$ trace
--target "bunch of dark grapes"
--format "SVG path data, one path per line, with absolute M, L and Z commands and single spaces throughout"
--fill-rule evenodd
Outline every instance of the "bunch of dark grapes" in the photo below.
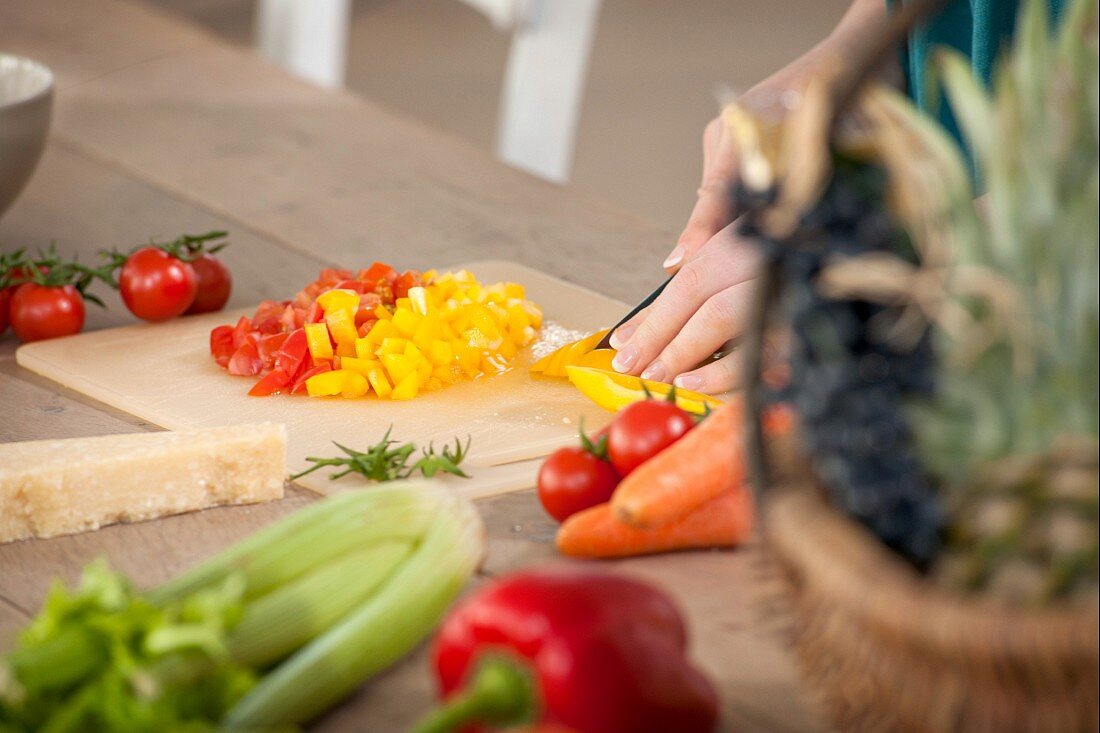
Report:
M 801 416 L 802 436 L 813 469 L 837 506 L 859 521 L 884 542 L 919 567 L 926 568 L 939 551 L 942 520 L 933 488 L 915 455 L 903 407 L 906 398 L 933 390 L 934 359 L 927 334 L 908 347 L 883 334 L 885 321 L 897 315 L 886 307 L 860 300 L 838 300 L 823 296 L 814 283 L 827 259 L 883 251 L 910 257 L 912 248 L 884 205 L 885 175 L 880 167 L 841 158 L 835 161 L 835 171 L 827 190 L 793 235 L 780 241 L 763 236 L 754 226 L 752 215 L 745 217 L 745 231 L 761 243 L 767 258 L 779 268 L 778 307 L 789 329 L 789 385 L 772 398 L 793 404 Z M 740 198 L 741 208 L 755 203 Z

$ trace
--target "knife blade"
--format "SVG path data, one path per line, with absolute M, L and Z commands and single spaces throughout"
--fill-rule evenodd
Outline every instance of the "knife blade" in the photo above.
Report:
M 595 349 L 605 349 L 610 348 L 610 338 L 615 331 L 617 329 L 655 301 L 660 295 L 672 280 L 672 275 L 660 285 L 637 305 L 613 327 L 607 333 L 596 346 Z

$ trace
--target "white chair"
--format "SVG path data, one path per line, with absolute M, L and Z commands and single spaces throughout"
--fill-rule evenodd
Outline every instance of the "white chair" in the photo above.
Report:
M 462 0 L 486 15 L 497 29 L 513 34 L 504 80 L 496 149 L 500 158 L 514 166 L 559 184 L 568 181 L 572 163 L 576 125 L 601 0 Z M 256 27 L 257 49 L 289 71 L 322 86 L 339 87 L 344 83 L 350 0 L 259 0 Z

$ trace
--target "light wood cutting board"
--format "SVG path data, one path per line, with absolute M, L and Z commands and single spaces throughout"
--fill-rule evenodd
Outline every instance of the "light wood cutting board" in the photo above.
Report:
M 532 348 L 523 350 L 512 372 L 454 385 L 407 402 L 384 401 L 372 397 L 356 400 L 278 396 L 257 399 L 246 394 L 254 379 L 229 376 L 212 361 L 208 348 L 209 331 L 218 324 L 235 322 L 241 311 L 180 318 L 163 324 L 139 324 L 24 345 L 15 352 L 18 364 L 65 386 L 162 427 L 173 430 L 273 421 L 287 425 L 289 474 L 310 466 L 305 457 L 336 455 L 332 440 L 356 449 L 375 444 L 392 424 L 392 438 L 424 445 L 471 437 L 470 480 L 447 479 L 464 494 L 481 496 L 533 486 L 537 459 L 575 440 L 580 418 L 589 429 L 603 426 L 611 416 L 591 403 L 565 380 L 533 376 L 528 371 Z M 625 304 L 506 260 L 465 264 L 482 282 L 515 281 L 525 285 L 529 297 L 542 307 L 546 324 L 554 323 L 571 330 L 591 331 L 613 324 L 629 308 Z M 330 483 L 322 470 L 298 482 L 323 494 L 348 485 L 345 481 Z M 313 273 L 303 273 L 304 284 Z

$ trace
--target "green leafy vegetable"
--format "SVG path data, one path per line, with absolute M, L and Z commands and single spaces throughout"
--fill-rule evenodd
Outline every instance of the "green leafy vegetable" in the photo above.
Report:
M 59 582 L 50 590 L 42 610 L 21 635 L 18 647 L 0 661 L 0 730 L 61 733 L 103 730 L 142 732 L 216 730 L 216 724 L 257 681 L 255 673 L 231 659 L 223 640 L 242 614 L 240 576 L 228 576 L 221 582 L 168 605 L 156 606 L 137 593 L 124 576 L 111 571 L 103 561 L 88 565 L 77 588 L 70 591 Z

